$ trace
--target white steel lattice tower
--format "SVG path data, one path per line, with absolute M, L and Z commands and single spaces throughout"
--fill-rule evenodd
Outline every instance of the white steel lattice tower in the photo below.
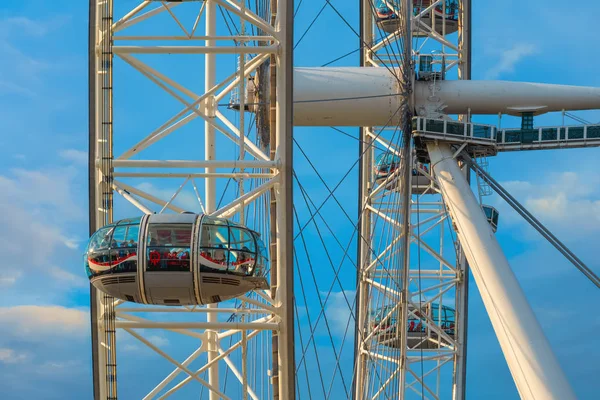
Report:
M 386 126 L 364 127 L 361 136 L 360 215 L 361 237 L 358 260 L 360 264 L 357 286 L 357 333 L 355 394 L 357 399 L 386 398 L 464 398 L 466 358 L 467 264 L 454 235 L 451 221 L 434 176 L 423 155 L 414 152 L 410 138 L 413 103 L 412 90 L 415 80 L 427 82 L 434 93 L 438 81 L 445 79 L 470 79 L 470 1 L 377 1 L 363 0 L 361 9 L 362 66 L 388 69 L 395 73 L 404 102 L 400 105 L 398 123 L 389 122 Z
M 132 355 L 124 355 L 121 343 L 129 334 L 163 358 L 165 377 L 162 381 L 144 381 L 148 392 L 131 394 L 127 379 L 119 380 L 119 391 L 138 398 L 163 398 L 188 387 L 191 381 L 200 382 L 190 393 L 208 393 L 211 398 L 294 398 L 294 370 L 292 302 L 291 189 L 291 65 L 292 11 L 286 0 L 259 0 L 251 6 L 237 0 L 173 1 L 142 1 L 131 9 L 131 2 L 116 0 L 90 0 L 90 233 L 118 219 L 145 214 L 195 212 L 234 220 L 258 232 L 267 243 L 270 260 L 270 289 L 254 291 L 221 305 L 175 307 L 141 306 L 110 297 L 91 287 L 91 308 L 95 399 L 117 399 L 117 377 L 128 372 L 118 368 Z M 260 101 L 260 122 L 251 121 L 241 112 L 222 107 L 234 89 L 244 94 L 250 77 L 270 82 L 270 90 Z M 166 332 L 179 344 L 188 343 L 192 346 L 187 358 L 181 361 L 156 339 L 158 332 Z M 139 265 L 137 275 L 143 298 L 130 298 L 137 303 L 150 303 L 143 281 L 145 265 Z M 240 109 L 248 107 L 249 99 L 240 95 Z

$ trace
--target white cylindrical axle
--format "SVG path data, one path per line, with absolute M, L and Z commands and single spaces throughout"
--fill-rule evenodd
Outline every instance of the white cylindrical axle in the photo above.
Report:
M 434 94 L 445 107 L 443 112 L 447 114 L 467 114 L 469 110 L 471 114 L 496 114 L 501 113 L 515 115 L 520 115 L 524 112 L 532 112 L 536 114 L 566 110 L 600 109 L 600 88 L 524 82 L 496 81 L 448 81 L 436 82 L 437 89 Z M 426 105 L 432 95 L 429 82 L 417 82 L 415 88 L 416 108 Z
M 429 143 L 428 147 L 433 171 L 437 176 L 443 196 L 448 206 L 460 240 L 485 306 L 519 392 L 522 399 L 551 399 L 560 400 L 575 399 L 575 395 L 554 354 L 500 246 L 469 185 L 457 164 L 448 145 Z
M 400 114 L 398 110 L 400 106 L 399 85 L 391 72 L 384 68 L 343 67 L 327 68 L 294 68 L 294 112 L 293 117 L 295 126 L 379 126 L 386 125 L 395 126 L 399 124 Z
M 400 85 L 392 70 L 384 68 L 347 67 L 329 67 L 325 68 L 294 68 L 294 126 L 397 126 L 399 122 L 402 97 L 400 93 Z M 600 88 L 520 82 L 496 81 L 467 81 L 466 80 L 429 82 L 419 81 L 415 82 L 415 112 L 422 115 L 427 109 L 447 114 L 480 114 L 495 114 L 502 113 L 518 115 L 524 112 L 542 113 L 566 110 L 577 110 L 600 109 Z

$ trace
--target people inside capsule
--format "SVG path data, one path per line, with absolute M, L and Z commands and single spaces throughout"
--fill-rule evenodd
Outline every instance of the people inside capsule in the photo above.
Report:
M 202 216 L 198 252 L 198 259 L 201 271 L 214 272 L 222 272 L 245 275 L 253 275 L 266 266 L 265 248 L 257 233 L 227 220 L 206 216 Z M 90 278 L 101 275 L 123 272 L 133 272 L 137 271 L 138 251 L 138 242 L 140 218 L 119 221 L 104 227 L 99 230 L 90 238 L 86 252 L 86 269 Z M 191 249 L 193 224 L 155 224 L 149 223 L 146 233 L 146 271 L 190 271 Z
M 390 8 L 388 6 L 385 0 L 379 0 L 377 5 L 375 9 L 375 16 L 378 22 L 383 21 L 390 20 L 398 18 L 396 13 Z
M 400 157 L 392 152 L 381 153 L 377 158 L 376 157 L 374 170 L 375 176 L 375 182 L 380 183 L 384 180 L 397 169 L 400 165 Z M 416 177 L 419 173 L 419 168 L 429 173 L 428 165 L 418 162 L 413 166 L 412 175 Z
M 114 224 L 105 227 L 96 232 L 91 238 L 89 242 L 86 254 L 86 263 L 89 277 L 114 272 L 133 272 L 137 270 L 137 249 L 138 231 L 139 227 L 134 224 L 139 223 L 139 219 L 134 220 L 125 220 L 121 226 L 119 228 Z M 126 225 L 125 222 L 133 222 Z
M 392 0 L 379 0 L 375 9 L 375 17 L 377 22 L 383 22 L 397 19 L 398 17 L 397 13 L 388 6 L 388 4 L 399 7 L 399 2 Z M 445 8 L 446 15 L 445 19 L 454 21 L 458 20 L 458 0 L 446 0 Z M 417 16 L 431 6 L 432 0 L 413 0 L 413 15 Z M 435 8 L 436 12 L 441 15 L 445 9 L 440 2 Z
M 437 324 L 443 331 L 449 335 L 455 335 L 455 311 L 450 307 L 443 305 L 441 307 L 441 315 L 439 304 L 432 303 L 424 308 L 424 310 L 429 318 Z M 401 308 L 394 305 L 387 305 L 375 311 L 372 324 L 372 328 L 379 328 L 380 331 L 395 331 L 397 324 L 397 320 Z M 407 324 L 407 332 L 412 333 L 417 333 L 426 332 L 427 325 L 420 310 L 416 310 L 412 313 L 409 313 Z

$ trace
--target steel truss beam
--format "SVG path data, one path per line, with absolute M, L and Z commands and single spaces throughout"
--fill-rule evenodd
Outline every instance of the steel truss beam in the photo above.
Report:
M 417 169 L 421 174 L 429 178 L 430 184 L 425 190 L 421 187 L 408 197 L 411 201 L 404 221 L 398 211 L 405 195 L 397 193 L 410 187 L 412 164 L 411 155 L 390 132 L 397 131 L 397 127 L 364 128 L 361 132 L 360 205 L 360 226 L 362 237 L 367 239 L 359 243 L 359 271 L 357 281 L 357 333 L 354 395 L 356 399 L 377 398 L 405 398 L 409 392 L 434 398 L 452 393 L 452 399 L 464 399 L 464 382 L 466 334 L 466 283 L 467 266 L 458 242 L 448 243 L 451 232 L 447 209 L 440 195 L 436 180 L 428 171 Z M 445 8 L 445 1 L 435 1 L 417 15 L 412 15 L 412 0 L 389 1 L 388 6 L 394 9 L 400 22 L 397 32 L 384 34 L 378 29 L 373 17 L 374 2 L 363 0 L 361 4 L 361 42 L 364 46 L 360 65 L 400 70 L 414 67 L 418 56 L 435 49 L 437 57 L 444 57 L 446 74 L 457 69 L 459 79 L 470 79 L 470 0 L 460 1 L 459 30 L 458 40 L 454 43 L 423 25 L 421 17 L 440 4 Z M 452 338 L 429 317 L 423 318 L 430 336 L 416 342 L 407 340 L 408 319 L 416 317 L 416 311 L 434 304 L 451 306 L 456 312 L 455 333 Z M 398 156 L 407 167 L 400 167 L 381 182 L 376 183 L 373 172 L 375 167 L 375 144 Z M 387 312 L 377 316 L 383 321 L 393 321 L 399 327 L 394 337 L 377 342 L 377 328 L 373 327 L 373 312 L 385 305 L 389 306 Z M 414 42 L 419 45 L 413 48 L 402 35 L 403 29 L 412 32 L 417 29 L 424 38 Z M 410 63 L 405 63 L 399 47 L 401 43 L 409 51 Z M 437 340 L 438 345 L 427 349 L 419 349 L 422 344 Z M 445 19 L 437 17 L 437 24 L 445 31 Z M 407 77 L 414 77 L 414 72 L 407 72 Z M 389 234 L 384 238 L 382 232 L 387 230 Z M 404 232 L 411 232 L 406 238 Z
M 189 211 L 172 203 L 190 186 L 202 212 L 228 218 L 236 216 L 243 222 L 248 207 L 262 207 L 267 217 L 272 203 L 274 240 L 270 247 L 276 281 L 271 291 L 249 293 L 239 299 L 240 308 L 133 306 L 106 296 L 91 287 L 91 303 L 95 400 L 117 399 L 116 359 L 117 353 L 116 330 L 121 329 L 174 365 L 175 369 L 143 398 L 169 397 L 192 381 L 199 382 L 210 394 L 211 399 L 228 398 L 218 372 L 227 368 L 239 383 L 246 398 L 258 399 L 272 394 L 276 398 L 293 399 L 295 394 L 292 305 L 292 256 L 291 186 L 292 56 L 293 7 L 285 0 L 273 0 L 272 21 L 264 20 L 242 2 L 231 0 L 197 0 L 198 10 L 193 26 L 189 29 L 175 12 L 183 3 L 143 1 L 114 22 L 113 3 L 119 5 L 119 0 L 90 0 L 90 234 L 113 220 L 112 197 L 114 192 L 143 213 Z M 129 66 L 183 105 L 183 109 L 117 157 L 113 156 L 113 142 L 121 138 L 113 135 L 113 59 L 115 54 Z M 258 146 L 247 137 L 248 124 L 242 111 L 235 120 L 218 110 L 218 104 L 235 90 L 245 94 L 246 79 L 269 59 L 277 78 L 272 84 L 272 148 Z M 139 153 L 150 149 L 167 136 L 172 135 L 198 117 L 203 120 L 206 152 L 203 160 L 188 161 L 164 159 L 154 160 L 139 159 Z M 142 54 L 161 55 L 204 54 L 205 76 L 204 92 L 200 94 L 147 64 Z M 200 344 L 183 362 L 179 362 L 145 336 L 158 329 L 199 340 Z M 249 371 L 249 342 L 277 338 L 261 354 L 266 364 L 273 359 L 272 371 Z M 165 15 L 176 23 L 181 33 L 163 33 L 157 28 L 147 35 L 129 34 L 131 27 L 152 22 Z M 219 178 L 234 178 L 238 183 L 239 195 L 217 209 L 215 181 Z M 227 36 L 217 33 L 216 8 L 221 7 L 239 18 L 240 33 Z M 171 178 L 182 182 L 170 196 L 140 187 L 135 183 L 150 178 Z M 223 54 L 235 55 L 240 60 L 238 69 L 220 81 L 216 81 L 216 57 Z M 239 149 L 236 159 L 227 159 L 215 151 L 216 136 L 222 134 Z M 260 373 L 259 382 L 270 390 L 260 392 L 248 378 Z M 190 369 L 190 364 L 204 357 L 203 367 Z M 195 179 L 205 179 L 204 194 L 199 188 Z M 206 322 L 200 322 L 189 316 L 206 315 Z M 182 373 L 188 376 L 173 386 L 174 379 Z M 256 185 L 246 192 L 247 180 L 255 180 Z M 225 345 L 225 338 L 234 339 L 231 345 Z M 251 33 L 251 26 L 259 29 L 259 34 Z M 202 19 L 205 24 L 204 32 L 200 33 Z M 197 46 L 197 41 L 205 41 L 205 46 Z M 241 96 L 242 110 L 246 100 Z M 206 371 L 209 379 L 201 378 Z M 217 172 L 224 167 L 228 172 Z

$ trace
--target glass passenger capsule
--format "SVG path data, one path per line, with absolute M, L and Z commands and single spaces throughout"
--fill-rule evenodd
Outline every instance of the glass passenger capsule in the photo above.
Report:
M 374 165 L 375 182 L 378 184 L 384 183 L 390 175 L 400 167 L 400 157 L 394 153 L 388 152 L 379 155 L 376 159 Z M 429 174 L 429 167 L 425 164 L 417 163 L 413 166 L 412 173 L 412 194 L 421 194 L 431 186 L 431 180 L 426 176 L 421 173 L 418 169 L 422 169 Z M 397 176 L 386 183 L 386 190 L 393 190 L 397 188 L 398 176 Z
M 101 291 L 119 299 L 146 304 L 175 305 L 189 305 L 215 303 L 233 298 L 258 288 L 265 289 L 269 287 L 264 276 L 268 266 L 265 247 L 258 233 L 225 219 L 193 214 L 154 214 L 132 219 L 125 219 L 101 228 L 90 237 L 85 256 L 85 267 L 91 283 Z
M 448 306 L 431 303 L 424 306 L 421 311 L 417 310 L 411 305 L 409 308 L 409 314 L 406 329 L 407 346 L 412 349 L 429 349 L 447 346 L 451 343 L 442 335 L 440 340 L 439 331 L 443 332 L 445 336 L 453 340 L 455 337 L 455 310 Z M 372 314 L 371 321 L 375 339 L 382 344 L 394 348 L 399 348 L 401 344 L 401 333 L 397 329 L 401 311 L 401 307 L 394 305 L 387 305 L 377 310 Z M 433 321 L 431 325 L 427 320 Z M 435 326 L 435 329 L 430 326 Z
M 434 7 L 436 16 L 435 20 L 435 31 L 439 34 L 450 34 L 456 32 L 458 28 L 458 21 L 459 9 L 458 0 L 445 0 L 445 5 L 441 3 Z M 394 0 L 379 0 L 374 12 L 376 22 L 379 27 L 387 33 L 395 33 L 399 28 L 400 21 L 397 13 L 399 9 L 399 2 Z M 420 17 L 421 24 L 416 20 L 412 23 L 413 36 L 426 36 L 428 27 L 433 30 L 432 24 L 431 11 L 432 10 L 428 10 L 434 0 L 413 0 L 413 15 L 417 16 L 427 10 L 428 11 Z M 445 11 L 445 29 L 442 22 L 442 16 Z M 390 8 L 390 5 L 394 7 L 394 9 Z

